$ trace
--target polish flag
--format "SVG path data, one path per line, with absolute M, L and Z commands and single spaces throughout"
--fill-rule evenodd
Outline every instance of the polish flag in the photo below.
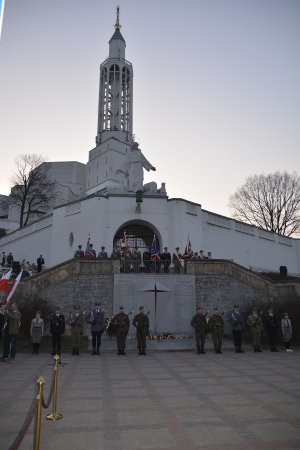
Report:
M 0 283 L 0 292 L 3 293 L 5 292 L 9 279 L 12 273 L 12 269 L 11 269 L 1 278 Z
M 22 276 L 23 271 L 22 269 L 20 273 L 17 277 L 11 287 L 8 293 L 5 303 L 8 303 L 13 295 L 20 281 Z

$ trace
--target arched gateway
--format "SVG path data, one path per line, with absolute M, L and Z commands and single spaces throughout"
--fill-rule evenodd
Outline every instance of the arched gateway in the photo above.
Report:
M 132 252 L 132 251 L 138 247 L 139 251 L 142 253 L 145 251 L 150 251 L 154 236 L 156 236 L 157 240 L 158 251 L 160 251 L 160 238 L 159 234 L 155 228 L 149 224 L 144 222 L 138 221 L 133 221 L 122 225 L 115 234 L 113 241 L 113 245 L 114 251 L 119 251 L 125 236 L 127 241 L 128 250 Z

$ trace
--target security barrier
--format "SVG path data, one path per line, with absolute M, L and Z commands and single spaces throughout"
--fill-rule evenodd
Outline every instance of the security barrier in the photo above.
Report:
M 45 417 L 49 420 L 60 420 L 64 415 L 56 413 L 57 397 L 58 373 L 59 355 L 54 355 L 54 368 L 52 377 L 51 386 L 47 401 L 44 400 L 43 390 L 45 383 L 45 381 L 41 375 L 36 382 L 38 389 L 37 395 L 35 393 L 29 410 L 22 426 L 14 441 L 8 450 L 17 450 L 20 446 L 31 424 L 33 417 L 35 417 L 34 435 L 33 450 L 40 450 L 41 427 L 42 409 L 47 409 L 49 406 L 52 398 L 53 406 L 52 413 Z

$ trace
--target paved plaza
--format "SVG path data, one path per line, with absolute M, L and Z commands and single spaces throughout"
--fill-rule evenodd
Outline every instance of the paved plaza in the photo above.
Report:
M 63 414 L 63 418 L 55 422 L 44 419 L 53 409 L 43 410 L 41 445 L 41 450 L 143 450 L 183 450 L 205 449 L 210 450 L 269 449 L 300 449 L 300 351 L 272 353 L 266 350 L 260 354 L 253 353 L 250 349 L 244 354 L 235 354 L 227 342 L 223 355 L 216 354 L 209 348 L 206 355 L 197 355 L 192 349 L 193 341 L 150 343 L 147 356 L 138 356 L 134 348 L 135 344 L 130 345 L 126 356 L 117 356 L 114 350 L 106 346 L 100 356 L 92 356 L 86 352 L 79 356 L 63 355 L 62 362 L 66 364 L 59 367 L 58 399 L 57 412 Z M 52 359 L 47 352 L 37 355 L 19 352 L 14 363 L 0 363 L 1 414 L 0 450 L 8 450 L 22 425 L 34 395 L 35 381 L 41 374 L 46 380 L 44 396 L 48 396 L 53 368 Z M 33 424 L 20 447 L 24 450 L 33 448 Z

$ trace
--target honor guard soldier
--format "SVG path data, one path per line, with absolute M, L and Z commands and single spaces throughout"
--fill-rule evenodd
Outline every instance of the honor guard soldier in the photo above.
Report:
M 80 340 L 84 330 L 84 319 L 79 306 L 75 306 L 69 317 L 68 323 L 71 327 L 71 333 L 72 351 L 72 355 L 79 355 Z
M 208 327 L 212 337 L 215 351 L 215 353 L 222 353 L 222 342 L 224 330 L 224 322 L 223 318 L 220 314 L 218 308 L 214 308 L 213 313 L 213 314 L 209 320 L 208 325 Z
M 88 313 L 85 318 L 86 322 L 91 325 L 92 339 L 92 345 L 93 349 L 92 351 L 92 355 L 99 355 L 100 353 L 101 340 L 101 336 L 105 329 L 105 320 L 104 311 L 101 307 L 101 301 L 97 301 L 95 304 L 95 308 Z
M 118 314 L 115 315 L 112 320 L 114 324 L 115 328 L 115 333 L 117 342 L 118 354 L 119 355 L 125 355 L 126 339 L 129 329 L 130 325 L 130 321 L 128 316 L 125 312 L 123 306 L 120 306 Z
M 263 325 L 261 317 L 258 315 L 257 308 L 253 308 L 252 313 L 248 316 L 247 321 L 247 325 L 249 326 L 252 337 L 252 342 L 254 350 L 254 352 L 261 352 L 260 346 L 262 333 L 263 329 Z
M 146 338 L 149 332 L 149 320 L 148 316 L 144 312 L 144 306 L 140 306 L 139 309 L 140 313 L 135 316 L 133 320 L 133 324 L 136 328 L 136 332 L 137 346 L 139 351 L 138 355 L 146 355 L 145 348 L 146 350 Z
M 244 328 L 244 318 L 242 313 L 240 312 L 238 303 L 233 306 L 233 310 L 230 315 L 229 320 L 231 324 L 233 337 L 234 340 L 235 350 L 236 353 L 244 353 L 244 352 L 241 347 L 242 343 L 242 336 Z
M 196 313 L 193 317 L 191 321 L 191 325 L 195 330 L 195 337 L 196 341 L 197 353 L 200 354 L 200 353 L 205 354 L 204 348 L 205 342 L 205 338 L 208 331 L 208 326 L 207 322 L 206 317 L 203 313 L 203 309 L 199 306 L 196 311 Z
M 106 251 L 105 250 L 105 246 L 101 246 L 101 250 L 98 254 L 98 258 L 101 259 L 108 259 L 108 255 Z
M 60 306 L 55 308 L 55 313 L 51 314 L 50 321 L 50 332 L 52 336 L 52 351 L 51 355 L 60 355 L 61 353 L 61 336 L 64 334 L 65 330 L 65 319 L 64 315 L 61 314 L 61 310 Z

